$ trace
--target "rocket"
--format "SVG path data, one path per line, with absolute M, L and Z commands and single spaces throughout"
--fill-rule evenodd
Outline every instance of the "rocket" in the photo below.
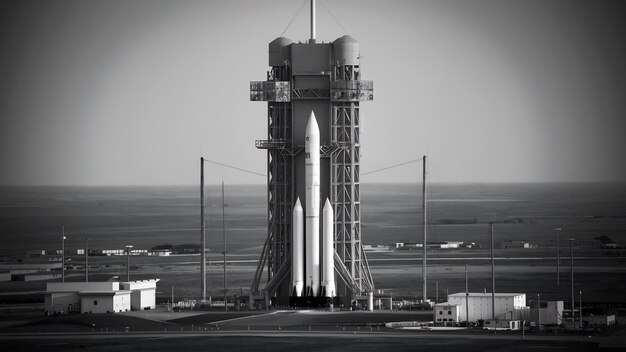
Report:
M 305 131 L 305 200 L 304 213 L 299 197 L 294 205 L 292 227 L 292 297 L 300 297 L 304 296 L 315 297 L 332 297 L 336 295 L 334 276 L 334 214 L 330 201 L 326 199 L 323 214 L 323 229 L 322 254 L 320 258 L 320 144 L 320 133 L 315 114 L 311 112 Z M 306 240 L 306 254 L 304 250 L 303 245 Z M 304 286 L 306 291 L 301 292 Z M 305 220 L 303 228 L 303 216 Z
M 307 277 L 307 295 L 317 297 L 319 293 L 320 281 L 319 234 L 320 192 L 320 135 L 319 128 L 314 114 L 312 110 L 305 131 L 305 190 L 306 200 L 305 213 L 306 255 L 306 264 L 305 269 Z

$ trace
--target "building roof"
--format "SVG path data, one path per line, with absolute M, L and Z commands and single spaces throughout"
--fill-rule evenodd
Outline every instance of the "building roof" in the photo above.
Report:
M 487 293 L 480 292 L 476 293 L 470 292 L 468 297 L 491 297 L 492 295 L 493 294 L 489 292 Z M 495 297 L 509 297 L 516 296 L 525 295 L 525 293 L 495 293 Z M 458 293 L 450 294 L 449 293 L 448 297 L 465 297 L 467 293 L 463 292 Z
M 103 296 L 107 296 L 107 295 L 111 296 L 121 294 L 130 294 L 131 292 L 132 291 L 124 290 L 114 290 L 109 291 L 82 291 L 78 292 L 79 295 L 84 296 L 96 296 L 94 295 Z

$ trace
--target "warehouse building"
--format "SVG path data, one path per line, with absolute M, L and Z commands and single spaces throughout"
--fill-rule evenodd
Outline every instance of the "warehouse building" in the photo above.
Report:
M 445 305 L 458 307 L 458 321 L 462 322 L 467 320 L 471 322 L 475 322 L 479 320 L 488 320 L 493 317 L 492 310 L 492 293 L 469 293 L 466 299 L 466 293 L 462 292 L 449 295 L 446 303 L 437 305 L 442 307 Z M 520 293 L 495 293 L 494 298 L 495 317 L 520 309 L 526 308 L 526 294 Z M 466 311 L 469 315 L 469 319 L 466 319 Z M 466 300 L 468 304 L 466 310 Z
M 156 284 L 160 279 L 147 280 L 124 282 L 66 282 L 48 283 L 44 304 L 46 314 L 97 313 L 114 313 L 134 310 L 155 309 Z
M 131 310 L 138 310 L 155 309 L 156 305 L 155 296 L 156 298 L 156 286 L 159 279 L 151 279 L 149 280 L 142 280 L 127 282 L 122 282 L 121 285 L 122 290 L 126 290 L 131 292 Z

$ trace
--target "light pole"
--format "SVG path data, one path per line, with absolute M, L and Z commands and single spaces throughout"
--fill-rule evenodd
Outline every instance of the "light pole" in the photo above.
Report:
M 133 245 L 126 245 L 127 255 L 127 282 L 130 282 L 130 256 L 131 248 L 133 248 Z
M 469 300 L 468 281 L 468 267 L 469 266 L 465 265 L 465 278 L 466 298 L 466 310 L 466 327 L 469 328 Z
M 65 234 L 64 230 L 64 226 L 62 226 L 62 234 L 61 238 L 62 242 L 62 282 L 65 282 L 65 245 L 64 245 L 66 237 Z
M 582 290 L 580 290 L 579 293 L 579 329 L 582 330 L 583 321 L 582 318 L 583 317 L 582 312 Z
M 85 282 L 88 282 L 88 243 L 89 237 L 85 238 Z
M 557 283 L 558 286 L 560 283 L 560 232 L 563 228 L 555 228 L 554 231 L 556 231 L 557 240 L 556 261 Z
M 538 292 L 537 297 L 537 306 L 538 320 L 537 318 L 538 324 L 538 331 L 541 332 L 541 320 L 540 313 L 541 315 L 540 306 L 540 295 Z
M 575 317 L 574 312 L 575 305 L 574 290 L 574 255 L 573 257 L 574 251 L 574 238 L 569 238 L 570 244 L 570 262 L 571 282 L 571 286 L 572 318 L 572 327 L 574 330 L 574 321 Z
M 492 319 L 495 320 L 495 271 L 494 266 L 495 268 L 494 249 L 494 222 L 491 222 L 490 225 L 490 240 L 491 262 L 491 268 L 492 290 Z
M 225 311 L 228 311 L 227 300 L 227 262 L 226 255 L 227 251 L 226 242 L 225 217 L 225 202 L 224 187 L 224 183 L 222 180 L 222 221 L 223 243 L 223 249 L 224 271 L 223 279 L 224 281 L 224 303 Z

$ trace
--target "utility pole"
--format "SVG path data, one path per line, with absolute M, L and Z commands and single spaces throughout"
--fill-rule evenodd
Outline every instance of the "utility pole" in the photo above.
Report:
M 61 235 L 62 243 L 62 282 L 65 282 L 65 242 L 66 238 L 64 230 L 64 226 L 62 226 L 62 237 Z
M 224 183 L 222 180 L 222 211 L 223 245 L 223 258 L 224 264 L 223 262 L 224 268 L 224 303 L 225 311 L 228 311 L 227 300 L 227 270 L 226 251 L 227 247 L 226 246 L 226 242 L 225 219 L 225 202 L 224 187 Z
M 554 231 L 556 231 L 557 244 L 556 248 L 556 265 L 557 281 L 557 285 L 560 285 L 560 232 L 563 228 L 555 228 Z
M 423 220 L 423 253 L 422 266 L 423 288 L 423 301 L 425 302 L 427 299 L 427 253 L 426 255 L 427 247 L 427 221 L 426 198 L 426 157 L 424 154 L 423 159 L 423 185 L 422 190 Z
M 583 322 L 582 317 L 583 317 L 582 312 L 582 290 L 580 290 L 579 293 L 579 329 L 582 330 L 582 326 Z
M 541 332 L 541 318 L 540 314 L 541 310 L 540 309 L 541 303 L 540 299 L 540 295 L 538 292 L 537 297 L 537 303 L 538 323 L 538 331 Z
M 491 222 L 490 240 L 491 254 L 491 267 L 492 289 L 492 319 L 495 320 L 495 272 L 494 267 L 495 269 L 494 247 L 494 224 L 495 223 Z
M 574 255 L 573 257 L 574 251 L 573 249 L 574 245 L 574 238 L 569 238 L 570 244 L 570 261 L 571 283 L 571 288 L 572 316 L 572 329 L 574 329 L 574 321 L 575 317 L 574 312 L 575 305 L 574 294 Z
M 130 282 L 130 258 L 131 248 L 133 248 L 133 245 L 126 245 L 127 253 L 127 282 Z
M 466 327 L 469 328 L 469 299 L 468 280 L 468 265 L 465 265 L 465 278 L 466 298 L 466 302 L 465 306 L 466 314 Z
M 88 282 L 88 270 L 89 266 L 88 261 L 88 243 L 89 237 L 85 238 L 85 282 Z
M 201 218 L 201 298 L 203 303 L 206 299 L 206 291 L 207 287 L 206 282 L 206 249 L 205 226 L 205 207 L 204 184 L 204 159 L 202 156 L 200 159 L 200 196 Z

